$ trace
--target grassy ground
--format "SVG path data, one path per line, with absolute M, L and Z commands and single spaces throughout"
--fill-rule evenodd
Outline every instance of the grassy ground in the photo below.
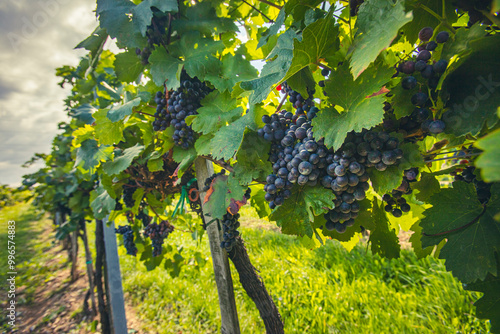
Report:
M 242 231 L 252 262 L 258 269 L 284 320 L 286 333 L 488 333 L 489 323 L 475 318 L 472 304 L 480 295 L 464 291 L 456 280 L 446 271 L 442 262 L 433 258 L 418 260 L 411 251 L 403 251 L 401 259 L 387 260 L 371 255 L 362 244 L 348 253 L 338 243 L 330 242 L 324 247 L 311 251 L 291 237 L 279 234 L 268 223 L 248 217 Z M 123 283 L 128 305 L 133 307 L 132 311 L 135 315 L 133 327 L 141 333 L 216 333 L 219 329 L 218 301 L 206 237 L 201 245 L 196 246 L 188 234 L 174 232 L 167 243 L 184 247 L 185 251 L 196 248 L 205 256 L 207 263 L 202 267 L 186 264 L 177 278 L 172 278 L 162 266 L 149 272 L 138 259 L 126 255 L 124 248 L 120 247 Z M 53 237 L 51 221 L 46 219 L 40 220 L 26 204 L 1 209 L 0 256 L 5 260 L 6 230 L 6 220 L 15 218 L 17 229 L 16 237 L 19 280 L 22 293 L 22 304 L 29 305 L 35 297 L 34 292 L 59 273 L 66 259 L 61 251 L 59 260 L 49 251 L 53 246 L 49 237 Z M 232 269 L 241 328 L 243 333 L 265 333 L 257 310 L 240 285 L 236 271 Z M 89 225 L 90 244 L 93 249 L 93 233 Z M 2 276 L 5 263 L 2 259 Z
M 478 294 L 464 291 L 459 283 L 446 271 L 442 261 L 432 258 L 420 260 L 410 251 L 403 251 L 401 258 L 396 260 L 382 259 L 366 251 L 365 245 L 361 245 L 348 252 L 337 242 L 328 242 L 326 246 L 313 251 L 307 249 L 293 238 L 268 229 L 241 228 L 252 262 L 258 269 L 284 320 L 286 333 L 488 333 L 489 322 L 475 318 L 472 303 L 479 298 Z M 171 278 L 163 267 L 148 272 L 139 260 L 125 255 L 124 249 L 120 246 L 123 282 L 129 301 L 137 307 L 138 316 L 142 318 L 145 333 L 216 333 L 218 329 L 218 302 L 211 261 L 198 272 L 187 267 L 177 278 Z M 264 328 L 254 304 L 248 297 L 239 283 L 236 271 L 232 269 L 241 328 L 243 333 L 264 333 Z M 185 249 L 194 247 L 189 236 L 174 233 L 168 243 L 181 245 Z M 208 242 L 198 248 L 209 259 Z M 255 226 L 260 224 L 252 218 L 248 225 Z

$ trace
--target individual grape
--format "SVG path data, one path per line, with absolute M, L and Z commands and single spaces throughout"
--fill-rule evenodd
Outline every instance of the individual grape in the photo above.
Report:
M 447 67 L 448 63 L 446 60 L 439 60 L 433 65 L 433 69 L 435 73 L 444 73 Z
M 417 61 L 421 60 L 426 61 L 430 60 L 432 55 L 431 55 L 430 51 L 426 50 L 423 50 L 419 52 L 416 58 Z
M 403 88 L 404 89 L 409 90 L 414 89 L 417 85 L 417 81 L 414 76 L 410 76 L 403 78 L 401 83 Z
M 434 120 L 436 121 L 432 121 L 429 125 L 429 132 L 431 132 L 433 134 L 438 134 L 443 132 L 446 126 L 444 122 L 440 120 Z
M 419 93 L 415 93 L 411 98 L 411 103 L 417 106 L 424 106 L 428 99 L 428 95 L 422 92 L 417 92 Z
M 438 45 L 435 41 L 431 41 L 429 42 L 428 42 L 426 46 L 426 50 L 430 51 L 434 51 L 437 47 Z
M 415 72 L 415 62 L 413 61 L 406 61 L 405 63 L 404 61 L 402 68 L 402 72 L 406 74 L 411 74 Z
M 397 208 L 396 208 L 392 210 L 392 213 L 394 217 L 398 218 L 402 216 L 402 210 L 401 210 Z
M 421 72 L 427 67 L 427 62 L 423 60 L 420 60 L 416 62 L 415 66 L 415 70 Z
M 446 43 L 448 41 L 449 37 L 449 33 L 446 31 L 440 31 L 436 36 L 436 42 L 439 43 Z
M 427 65 L 425 69 L 421 72 L 422 77 L 426 79 L 429 79 L 433 77 L 435 73 L 434 68 L 435 67 L 431 65 Z
M 429 41 L 432 36 L 434 31 L 432 27 L 423 27 L 419 32 L 419 39 L 424 42 L 425 42 Z

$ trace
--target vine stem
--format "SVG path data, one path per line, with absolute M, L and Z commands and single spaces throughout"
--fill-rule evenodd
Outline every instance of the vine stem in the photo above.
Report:
M 459 157 L 448 157 L 436 159 L 430 160 L 426 160 L 424 161 L 425 163 L 438 161 L 445 160 L 450 160 L 457 159 L 455 160 L 461 159 L 465 159 L 482 154 L 483 153 L 473 153 L 475 154 L 471 154 Z
M 484 204 L 482 212 L 475 218 L 470 222 L 462 226 L 451 230 L 438 233 L 434 234 L 428 234 L 423 232 L 422 234 L 427 237 L 429 237 L 440 236 L 445 235 L 462 230 L 466 228 L 467 228 L 475 223 L 483 216 L 486 211 L 487 206 L 485 205 Z
M 256 0 L 258 1 L 266 4 L 276 8 L 280 10 L 282 9 L 282 6 L 278 5 L 266 0 Z
M 480 12 L 484 15 L 492 22 L 498 26 L 500 26 L 500 18 L 494 15 L 489 12 L 484 10 L 480 10 Z
M 242 2 L 243 2 L 255 10 L 268 20 L 270 23 L 274 23 L 274 20 L 271 19 L 261 11 L 257 8 L 251 4 L 246 1 L 247 0 L 242 0 Z
M 277 108 L 275 112 L 275 113 L 279 112 L 279 111 L 285 102 L 288 96 L 288 93 L 286 93 L 284 97 L 281 99 L 280 103 Z
M 136 113 L 149 116 L 157 118 L 161 118 L 159 117 L 154 115 L 139 111 L 133 111 Z
M 327 69 L 331 72 L 333 72 L 333 70 L 328 66 L 319 62 L 317 62 L 316 65 L 321 68 L 326 69 Z
M 437 19 L 441 21 L 443 21 L 443 17 L 442 17 L 435 12 L 431 9 L 425 5 L 418 3 L 416 6 L 421 8 L 433 16 Z

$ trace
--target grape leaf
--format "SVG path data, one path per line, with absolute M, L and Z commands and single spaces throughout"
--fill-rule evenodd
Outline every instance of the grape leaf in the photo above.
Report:
M 412 113 L 415 108 L 411 101 L 411 97 L 419 90 L 417 89 L 411 90 L 403 89 L 400 81 L 395 87 L 391 88 L 391 104 L 394 110 L 394 114 L 398 120 L 403 117 L 408 116 Z
M 412 44 L 417 43 L 419 31 L 424 27 L 437 27 L 442 21 L 423 9 L 423 5 L 440 15 L 442 14 L 442 2 L 433 0 L 406 0 L 405 3 L 406 9 L 412 11 L 414 19 L 401 28 L 407 40 Z M 458 19 L 453 0 L 445 0 L 446 4 L 445 9 L 446 17 L 449 24 L 455 23 Z
M 105 29 L 98 27 L 92 32 L 92 34 L 84 40 L 79 43 L 75 48 L 76 49 L 83 48 L 86 50 L 90 51 L 91 58 L 93 59 L 98 51 L 101 47 L 101 46 L 107 38 L 108 36 Z
M 371 245 L 371 249 L 374 254 L 378 254 L 387 258 L 398 258 L 400 254 L 400 249 L 399 240 L 394 230 L 391 231 L 386 214 L 383 208 L 383 203 L 379 204 L 377 199 L 375 198 L 373 203 L 372 218 L 375 224 L 375 228 L 371 231 L 369 241 Z
M 435 236 L 422 236 L 422 243 L 423 247 L 435 245 L 445 238 L 449 239 L 440 252 L 440 258 L 445 259 L 446 268 L 465 284 L 478 280 L 484 280 L 488 273 L 497 275 L 495 253 L 500 251 L 500 224 L 493 218 L 500 210 L 500 185 L 494 184 L 491 189 L 492 196 L 484 212 L 482 206 L 478 201 L 474 185 L 456 181 L 451 188 L 443 189 L 431 197 L 432 208 L 427 209 L 424 213 L 425 217 L 420 224 L 426 234 L 431 235 L 442 233 L 446 234 Z M 444 233 L 455 229 L 460 229 L 454 232 Z M 473 222 L 471 226 L 463 227 Z
M 258 43 L 257 45 L 257 49 L 258 49 L 265 45 L 268 41 L 271 36 L 273 36 L 277 35 L 280 29 L 283 25 L 286 17 L 285 7 L 283 7 L 280 11 L 277 17 L 274 21 L 272 25 L 263 33 L 262 33 Z
M 133 108 L 137 106 L 141 103 L 141 99 L 140 98 L 136 98 L 132 100 L 127 102 L 122 105 L 116 105 L 111 108 L 108 112 L 107 115 L 108 119 L 112 122 L 117 122 L 132 114 L 133 110 Z
M 368 129 L 382 122 L 384 113 L 383 106 L 384 98 L 381 94 L 373 97 L 368 97 L 382 88 L 385 83 L 389 81 L 393 73 L 391 68 L 384 66 L 379 66 L 371 65 L 355 82 L 350 72 L 347 64 L 343 64 L 334 72 L 330 76 L 331 79 L 326 82 L 325 91 L 330 102 L 335 105 L 341 106 L 345 110 L 341 113 L 337 112 L 334 108 L 326 109 L 319 112 L 317 117 L 313 119 L 312 124 L 314 128 L 314 134 L 316 139 L 325 138 L 325 145 L 331 147 L 335 150 L 339 149 L 343 143 L 347 133 L 353 130 L 359 132 L 364 128 Z
M 299 35 L 290 28 L 278 37 L 276 45 L 266 59 L 267 63 L 263 67 L 259 78 L 253 80 L 240 82 L 240 87 L 245 90 L 254 91 L 250 97 L 250 104 L 255 104 L 260 102 L 266 98 L 274 87 L 286 74 L 293 58 L 293 42 L 294 38 L 299 39 Z
M 460 55 L 460 60 L 465 60 L 467 56 L 471 54 L 473 50 L 470 45 L 470 42 L 476 40 L 485 36 L 486 34 L 485 27 L 481 25 L 477 24 L 469 28 L 462 27 L 456 31 L 454 38 L 443 45 L 443 49 L 441 55 L 441 59 L 444 59 L 448 61 L 455 55 Z
M 122 122 L 118 122 L 114 123 L 107 118 L 108 109 L 102 109 L 97 111 L 93 115 L 96 121 L 94 128 L 95 130 L 95 136 L 101 145 L 112 145 L 119 142 L 123 139 L 123 132 L 124 126 Z
M 427 202 L 433 194 L 440 191 L 440 184 L 434 175 L 429 173 L 423 172 L 421 175 L 421 179 L 417 182 L 412 184 L 412 189 L 420 191 L 415 195 L 416 199 L 420 201 Z
M 177 168 L 177 174 L 176 174 L 178 178 L 181 178 L 184 173 L 192 164 L 198 155 L 195 149 L 194 148 L 190 148 L 187 150 L 183 149 L 179 146 L 175 146 L 173 150 L 173 154 L 172 158 L 173 158 L 175 162 L 179 163 L 179 166 Z
M 198 31 L 190 31 L 182 35 L 181 39 L 178 43 L 171 45 L 172 52 L 175 57 L 184 57 L 184 67 L 187 73 L 192 77 L 197 77 L 201 80 L 204 80 L 206 75 L 216 75 L 219 73 L 221 66 L 220 60 L 213 55 L 222 52 L 224 45 L 222 41 L 215 41 L 210 38 L 203 38 Z
M 313 234 L 313 224 L 316 216 L 326 213 L 328 209 L 333 207 L 333 201 L 336 197 L 331 190 L 319 187 L 309 187 L 303 188 L 295 187 L 292 191 L 292 195 L 289 199 L 285 200 L 284 204 L 274 209 L 268 219 L 276 221 L 277 225 L 281 227 L 282 233 L 302 236 L 306 235 L 312 238 Z
M 405 143 L 399 146 L 403 151 L 403 158 L 400 160 L 398 165 L 389 166 L 386 170 L 382 172 L 372 168 L 368 169 L 373 188 L 378 194 L 383 194 L 388 193 L 395 189 L 401 185 L 404 170 L 414 167 L 424 167 L 424 161 L 417 144 L 409 143 Z
M 190 116 L 192 127 L 194 131 L 205 134 L 218 132 L 216 131 L 225 126 L 243 113 L 243 108 L 239 107 L 237 100 L 232 98 L 229 90 L 222 93 L 216 91 L 212 92 L 201 101 L 202 107 L 198 109 L 198 115 Z
M 291 88 L 299 93 L 303 96 L 309 96 L 309 91 L 315 89 L 316 82 L 314 78 L 310 68 L 307 67 L 302 69 L 287 79 L 287 82 L 290 87 Z
M 182 69 L 182 63 L 179 59 L 175 58 L 168 54 L 164 48 L 156 48 L 148 59 L 151 64 L 151 73 L 154 83 L 158 86 L 162 87 L 166 80 L 167 90 L 176 89 L 180 86 L 180 77 Z
M 481 175 L 483 179 L 487 182 L 491 182 L 500 181 L 500 129 L 493 132 L 482 138 L 475 143 L 475 146 L 479 148 L 484 151 L 475 162 L 475 165 L 481 169 Z
M 105 161 L 111 158 L 113 150 L 113 146 L 98 145 L 97 141 L 93 139 L 88 139 L 83 141 L 81 145 L 77 150 L 76 158 L 75 163 L 75 167 L 77 167 L 83 171 L 88 173 L 93 174 L 102 161 Z
M 159 9 L 164 12 L 171 12 L 176 13 L 178 10 L 177 0 L 144 0 L 132 9 L 131 11 L 133 15 L 133 21 L 136 27 L 142 36 L 146 36 L 147 27 L 151 24 L 153 13 L 150 7 L 155 7 Z
M 122 156 L 116 157 L 113 161 L 109 161 L 103 164 L 103 169 L 106 174 L 111 175 L 116 175 L 120 173 L 130 166 L 133 160 L 144 150 L 144 146 L 137 144 L 134 146 L 128 148 L 124 150 Z
M 135 6 L 131 1 L 125 0 L 97 0 L 97 8 L 96 12 L 99 18 L 101 28 L 105 28 L 111 38 L 116 38 L 119 45 L 128 47 L 129 48 L 141 48 L 146 45 L 146 41 L 142 36 L 140 32 L 129 16 L 132 10 Z
M 261 188 L 257 190 L 258 189 L 254 187 L 250 187 L 252 188 L 252 195 L 250 199 L 251 206 L 255 209 L 260 218 L 268 217 L 271 212 L 271 208 L 270 210 L 268 203 L 265 200 L 265 194 L 266 192 Z
M 432 253 L 434 249 L 433 247 L 428 247 L 424 249 L 422 246 L 421 238 L 422 234 L 422 229 L 420 226 L 420 222 L 418 221 L 411 226 L 410 230 L 414 232 L 411 236 L 409 240 L 412 245 L 412 248 L 416 255 L 419 259 L 426 257 Z
M 268 160 L 268 155 L 270 144 L 268 141 L 259 136 L 254 132 L 250 132 L 245 134 L 242 144 L 236 156 L 237 162 L 234 168 L 235 172 L 235 176 L 239 179 L 241 184 L 250 184 L 253 180 L 258 179 L 264 180 L 266 176 L 272 173 L 272 167 Z
M 390 1 L 367 0 L 359 8 L 355 27 L 357 30 L 352 46 L 351 71 L 355 79 L 372 63 L 376 60 L 381 51 L 389 47 L 393 40 L 397 35 L 400 28 L 413 19 L 411 12 L 404 13 L 404 1 L 398 0 L 394 3 Z
M 132 82 L 136 81 L 138 77 L 143 71 L 143 66 L 140 58 L 136 55 L 135 51 L 127 51 L 129 52 L 120 53 L 115 56 L 114 67 L 115 65 L 115 71 L 118 79 L 123 82 Z
M 99 219 L 103 219 L 114 209 L 116 204 L 115 201 L 101 185 L 94 190 L 90 191 L 90 206 L 94 214 L 94 218 Z
M 480 318 L 490 319 L 491 325 L 491 332 L 494 333 L 500 331 L 500 277 L 497 277 L 490 274 L 484 281 L 479 281 L 468 284 L 464 284 L 464 288 L 467 290 L 479 291 L 485 293 L 479 300 L 474 303 L 476 307 L 476 316 Z M 496 265 L 500 266 L 500 264 Z
M 233 174 L 227 175 L 217 176 L 212 183 L 211 187 L 213 191 L 208 198 L 208 192 L 205 197 L 204 202 L 204 210 L 213 218 L 222 219 L 228 208 L 233 200 L 238 201 L 244 200 L 244 194 L 246 190 L 246 187 L 242 187 L 234 176 Z
M 326 17 L 313 22 L 304 29 L 302 35 L 302 40 L 295 39 L 293 46 L 293 57 L 292 62 L 283 80 L 285 80 L 294 75 L 304 68 L 310 65 L 317 64 L 321 58 L 325 58 L 334 54 L 338 48 L 338 42 L 337 38 L 338 32 L 338 28 L 333 17 L 334 6 L 332 6 Z
M 207 74 L 205 79 L 211 82 L 218 91 L 222 92 L 228 89 L 230 92 L 237 82 L 249 80 L 253 79 L 258 76 L 257 70 L 253 67 L 249 61 L 239 54 L 233 55 L 229 53 L 222 57 L 221 62 L 223 63 L 219 73 L 215 74 Z
M 228 32 L 237 32 L 238 28 L 231 18 L 218 17 L 218 16 L 210 1 L 208 2 L 199 2 L 194 6 L 190 7 L 183 18 L 179 19 L 173 20 L 172 25 L 172 30 L 177 31 L 180 36 L 186 33 L 194 31 L 197 31 L 205 35 L 210 35 L 214 33 L 221 34 Z
M 86 124 L 92 124 L 95 120 L 93 116 L 93 114 L 97 109 L 91 105 L 89 104 L 83 104 L 78 107 L 73 109 L 68 113 L 71 117 L 80 121 Z
M 210 141 L 208 141 L 206 136 L 201 137 L 195 144 L 195 146 L 198 152 L 208 154 L 207 150 L 210 150 L 210 152 L 215 159 L 221 159 L 228 160 L 234 157 L 238 151 L 240 147 L 247 129 L 256 130 L 257 126 L 256 121 L 261 118 L 266 111 L 259 105 L 252 105 L 248 113 L 226 126 L 219 129 Z M 202 139 L 204 144 L 198 142 Z
M 475 136 L 480 132 L 485 124 L 487 128 L 491 128 L 499 121 L 496 114 L 500 101 L 500 72 L 497 70 L 500 64 L 496 55 L 500 53 L 500 36 L 495 35 L 470 42 L 470 47 L 474 50 L 466 60 L 462 62 L 460 66 L 447 76 L 443 84 L 443 89 L 450 95 L 446 106 L 450 109 L 443 114 L 443 119 L 446 124 L 445 132 L 450 133 L 458 137 L 470 133 Z

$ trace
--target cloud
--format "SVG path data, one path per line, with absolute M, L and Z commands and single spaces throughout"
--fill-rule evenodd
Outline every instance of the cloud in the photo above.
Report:
M 58 132 L 57 123 L 67 119 L 63 100 L 70 92 L 69 88 L 61 89 L 57 84 L 59 80 L 55 75 L 55 68 L 65 65 L 77 65 L 80 57 L 85 54 L 84 50 L 73 50 L 76 45 L 90 34 L 97 25 L 94 11 L 95 7 L 95 0 L 72 1 L 68 0 L 3 0 L 0 4 L 0 61 L 2 68 L 0 75 L 0 144 L 0 183 L 19 184 L 23 174 L 34 171 L 21 168 L 20 164 L 30 159 L 35 152 L 49 153 L 52 139 Z

